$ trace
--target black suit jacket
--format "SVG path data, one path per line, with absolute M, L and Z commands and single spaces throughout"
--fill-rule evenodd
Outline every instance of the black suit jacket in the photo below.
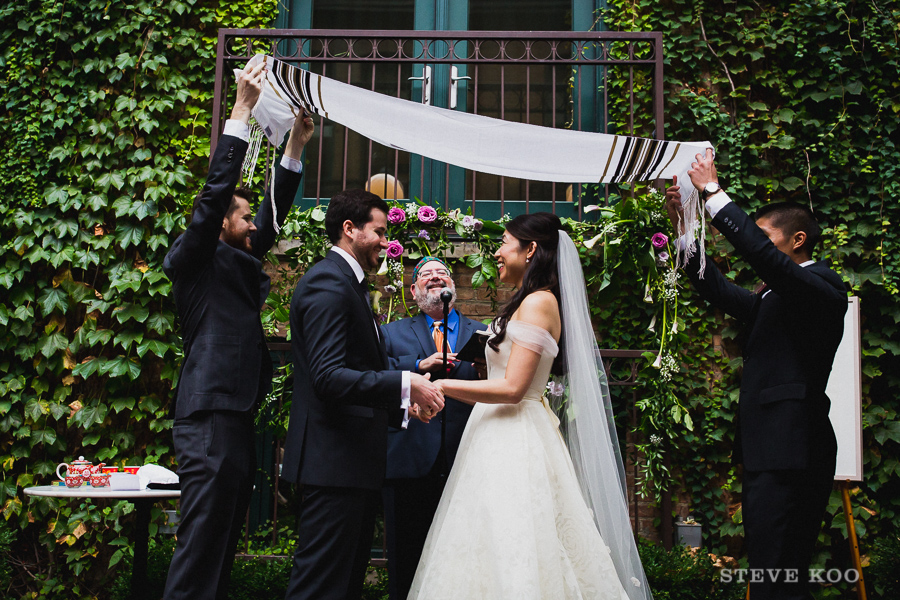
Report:
M 802 268 L 776 248 L 758 226 L 735 203 L 729 203 L 718 212 L 712 222 L 726 237 L 768 287 L 760 293 L 753 293 L 727 281 L 712 261 L 707 259 L 703 280 L 699 278 L 699 253 L 695 253 L 686 267 L 689 277 L 704 298 L 744 324 L 746 337 L 742 346 L 743 364 L 735 458 L 751 471 L 790 469 L 805 469 L 836 454 L 836 443 L 829 417 L 830 401 L 825 392 L 835 353 L 843 334 L 843 318 L 847 308 L 847 293 L 841 278 L 822 261 Z
M 446 445 L 448 465 L 451 467 L 473 406 L 447 397 L 444 409 L 427 424 L 411 418 L 407 429 L 390 428 L 388 434 L 387 479 L 423 477 L 429 473 L 439 455 L 441 438 L 441 420 L 446 418 Z M 425 315 L 421 313 L 413 317 L 392 322 L 382 327 L 387 351 L 392 369 L 416 371 L 416 361 L 425 358 L 436 352 L 432 334 Z M 455 350 L 460 350 L 476 331 L 486 329 L 486 325 L 460 315 Z M 473 380 L 479 378 L 472 363 L 459 362 L 451 370 L 449 378 Z M 432 373 L 433 380 L 444 378 L 442 372 Z
M 402 373 L 388 370 L 388 359 L 367 300 L 365 281 L 360 285 L 347 260 L 332 250 L 302 277 L 294 292 L 290 314 L 294 368 L 294 390 L 283 465 L 283 476 L 294 483 L 331 487 L 348 487 L 379 490 L 384 479 L 388 420 L 392 418 L 400 421 Z
M 164 260 L 163 270 L 173 283 L 173 293 L 180 320 L 185 356 L 176 392 L 174 417 L 184 418 L 199 410 L 249 411 L 267 392 L 271 385 L 271 364 L 259 316 L 269 291 L 269 278 L 261 269 L 261 259 L 274 243 L 275 235 L 271 205 L 267 191 L 254 219 L 257 230 L 251 237 L 252 253 L 231 247 L 219 240 L 223 220 L 239 179 L 241 166 L 248 144 L 239 138 L 223 135 L 218 142 L 208 176 L 190 224 L 184 233 L 176 239 Z M 284 221 L 298 189 L 302 175 L 278 166 L 275 176 L 275 197 L 280 222 Z

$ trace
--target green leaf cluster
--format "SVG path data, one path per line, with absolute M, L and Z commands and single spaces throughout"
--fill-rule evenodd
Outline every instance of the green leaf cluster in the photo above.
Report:
M 854 489 L 854 514 L 864 553 L 872 540 L 900 529 L 900 431 L 896 427 L 900 352 L 898 291 L 900 232 L 893 225 L 898 223 L 900 92 L 896 73 L 900 72 L 900 6 L 888 1 L 767 0 L 761 2 L 673 0 L 612 1 L 602 17 L 607 30 L 664 32 L 666 139 L 710 141 L 715 145 L 720 182 L 743 207 L 752 211 L 769 202 L 791 200 L 812 206 L 825 226 L 818 258 L 828 260 L 861 300 L 865 483 Z M 673 474 L 693 513 L 712 533 L 712 549 L 739 551 L 740 526 L 733 517 L 739 500 L 740 480 L 728 460 L 740 367 L 734 340 L 736 324 L 699 303 L 687 293 L 682 314 L 690 335 L 682 341 L 686 377 L 673 378 L 677 393 L 691 405 L 695 429 L 668 443 Z M 846 538 L 838 492 L 833 493 L 817 559 L 819 566 L 847 567 Z M 749 287 L 754 283 L 749 266 L 737 256 L 720 260 L 720 268 L 733 280 Z M 636 105 L 650 108 L 653 99 L 650 81 L 636 79 Z M 611 106 L 631 101 L 625 77 L 611 83 L 622 93 L 609 92 Z M 638 119 L 634 125 L 637 134 L 651 135 L 653 122 Z M 714 254 L 727 255 L 732 249 L 720 239 L 714 239 Z M 624 322 L 610 323 L 614 335 L 622 333 Z M 627 131 L 630 123 L 619 122 L 616 131 Z M 822 595 L 840 593 L 836 586 Z
M 160 266 L 170 243 L 185 226 L 186 212 L 206 169 L 209 144 L 217 27 L 269 25 L 276 15 L 276 3 L 190 1 L 11 0 L 0 7 L 0 170 L 5 184 L 0 209 L 0 383 L 0 509 L 6 522 L 15 523 L 19 534 L 10 549 L 12 576 L 4 579 L 4 590 L 17 596 L 67 598 L 99 597 L 118 562 L 130 552 L 131 504 L 25 499 L 22 488 L 54 481 L 56 464 L 83 455 L 90 461 L 111 464 L 174 463 L 167 406 L 181 357 L 170 284 Z

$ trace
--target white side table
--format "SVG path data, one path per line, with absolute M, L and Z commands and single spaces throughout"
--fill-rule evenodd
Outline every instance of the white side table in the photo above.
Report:
M 136 509 L 136 524 L 134 536 L 134 556 L 131 585 L 131 599 L 145 599 L 148 590 L 147 575 L 150 511 L 151 506 L 154 501 L 179 498 L 181 494 L 180 490 L 145 489 L 141 490 L 112 490 L 108 487 L 96 488 L 89 486 L 82 486 L 78 488 L 68 488 L 64 486 L 45 485 L 25 488 L 24 493 L 29 496 L 68 498 L 83 498 L 119 500 L 125 500 L 134 504 Z

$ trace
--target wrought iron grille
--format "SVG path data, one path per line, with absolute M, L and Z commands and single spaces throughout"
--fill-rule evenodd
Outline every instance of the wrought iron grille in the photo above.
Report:
M 662 33 L 576 32 L 263 30 L 221 29 L 218 38 L 212 141 L 214 145 L 229 111 L 234 68 L 239 68 L 256 53 L 266 53 L 317 73 L 384 94 L 499 118 L 551 127 L 663 138 Z M 580 181 L 566 184 L 521 180 L 473 172 L 376 144 L 338 124 L 320 121 L 315 138 L 307 146 L 305 187 L 297 204 L 314 206 L 343 188 L 367 186 L 386 198 L 416 198 L 438 207 L 467 209 L 484 218 L 497 218 L 503 214 L 545 210 L 580 220 L 583 206 L 609 195 L 609 187 Z

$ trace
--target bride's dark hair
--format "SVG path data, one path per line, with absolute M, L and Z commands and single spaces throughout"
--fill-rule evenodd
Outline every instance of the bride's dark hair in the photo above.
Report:
M 517 310 L 526 296 L 536 291 L 545 290 L 552 292 L 560 303 L 560 293 L 558 276 L 557 257 L 559 238 L 559 231 L 562 227 L 561 220 L 556 215 L 545 212 L 519 215 L 506 224 L 506 230 L 520 242 L 520 248 L 525 251 L 532 242 L 536 243 L 536 249 L 527 265 L 521 286 L 501 309 L 495 319 L 494 328 L 497 334 L 487 343 L 494 351 L 498 351 L 500 343 L 505 339 L 506 329 L 510 318 Z M 553 374 L 560 374 L 562 370 L 561 351 L 553 365 Z

